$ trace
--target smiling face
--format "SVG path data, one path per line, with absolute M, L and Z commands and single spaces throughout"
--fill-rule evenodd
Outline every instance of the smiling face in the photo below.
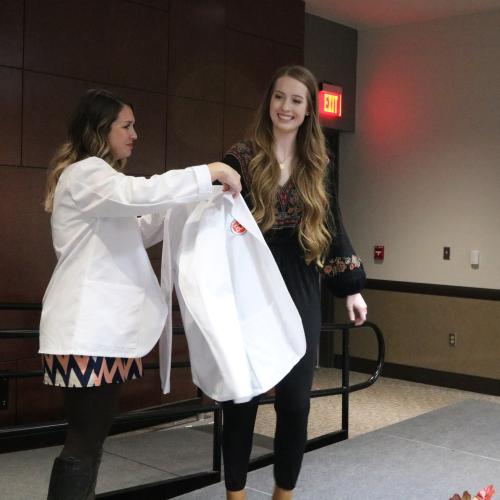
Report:
M 132 152 L 134 143 L 137 138 L 137 134 L 134 128 L 135 121 L 132 109 L 128 106 L 124 106 L 119 113 L 116 119 L 112 124 L 108 137 L 108 144 L 114 159 L 117 160 L 122 160 L 128 158 Z
M 274 132 L 289 133 L 296 133 L 304 121 L 305 117 L 308 112 L 308 88 L 300 81 L 288 76 L 282 76 L 276 80 L 270 102 L 269 109 L 269 113 L 273 126 Z

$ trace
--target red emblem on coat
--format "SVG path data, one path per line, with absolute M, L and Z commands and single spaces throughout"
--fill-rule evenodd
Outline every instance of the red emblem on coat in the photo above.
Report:
M 233 221 L 230 226 L 231 231 L 233 234 L 240 235 L 244 234 L 247 230 L 236 220 L 233 220 Z

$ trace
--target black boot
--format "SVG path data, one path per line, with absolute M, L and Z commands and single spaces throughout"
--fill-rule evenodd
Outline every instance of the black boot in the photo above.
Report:
M 94 495 L 92 486 L 93 478 L 93 468 L 90 463 L 70 457 L 66 458 L 57 457 L 54 462 L 51 475 L 47 500 L 85 500 L 95 497 L 90 495 Z
M 95 457 L 92 462 L 90 475 L 91 481 L 89 488 L 88 497 L 87 495 L 86 500 L 95 500 L 95 491 L 97 480 L 99 470 L 101 462 L 103 452 L 101 448 L 101 450 Z

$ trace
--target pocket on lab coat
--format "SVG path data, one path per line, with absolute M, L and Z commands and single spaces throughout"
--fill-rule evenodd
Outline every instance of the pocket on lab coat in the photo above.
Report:
M 286 326 L 280 318 L 282 313 L 273 303 L 241 323 L 243 339 L 247 349 L 248 360 L 257 382 L 263 391 L 266 391 L 283 379 L 303 355 L 303 351 L 297 350 L 287 337 L 283 334 Z
M 95 345 L 112 348 L 133 348 L 137 345 L 140 319 L 145 295 L 144 289 L 133 285 L 121 284 L 91 280 L 86 280 L 83 286 L 82 299 L 78 320 L 79 342 L 83 344 Z

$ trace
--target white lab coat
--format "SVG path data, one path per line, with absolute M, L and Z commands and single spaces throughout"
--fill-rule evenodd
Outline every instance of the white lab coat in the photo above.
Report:
M 306 345 L 302 322 L 273 257 L 254 219 L 241 196 L 234 198 L 229 194 L 223 194 L 220 188 L 215 188 L 211 200 L 169 209 L 166 216 L 162 261 L 162 288 L 170 304 L 172 287 L 175 284 L 189 349 L 193 381 L 208 396 L 218 401 L 232 400 L 243 402 L 272 388 L 286 375 L 305 353 Z M 160 340 L 160 367 L 163 391 L 168 393 L 170 386 L 171 337 L 171 321 L 168 322 Z
M 44 297 L 40 328 L 40 353 L 128 357 L 139 357 L 148 353 L 157 342 L 166 320 L 168 309 L 144 247 L 160 241 L 163 236 L 162 211 L 173 205 L 207 198 L 213 190 L 207 165 L 171 171 L 147 179 L 125 175 L 116 171 L 101 158 L 92 157 L 66 167 L 57 184 L 51 221 L 53 242 L 58 261 Z M 139 218 L 142 214 L 156 214 Z

